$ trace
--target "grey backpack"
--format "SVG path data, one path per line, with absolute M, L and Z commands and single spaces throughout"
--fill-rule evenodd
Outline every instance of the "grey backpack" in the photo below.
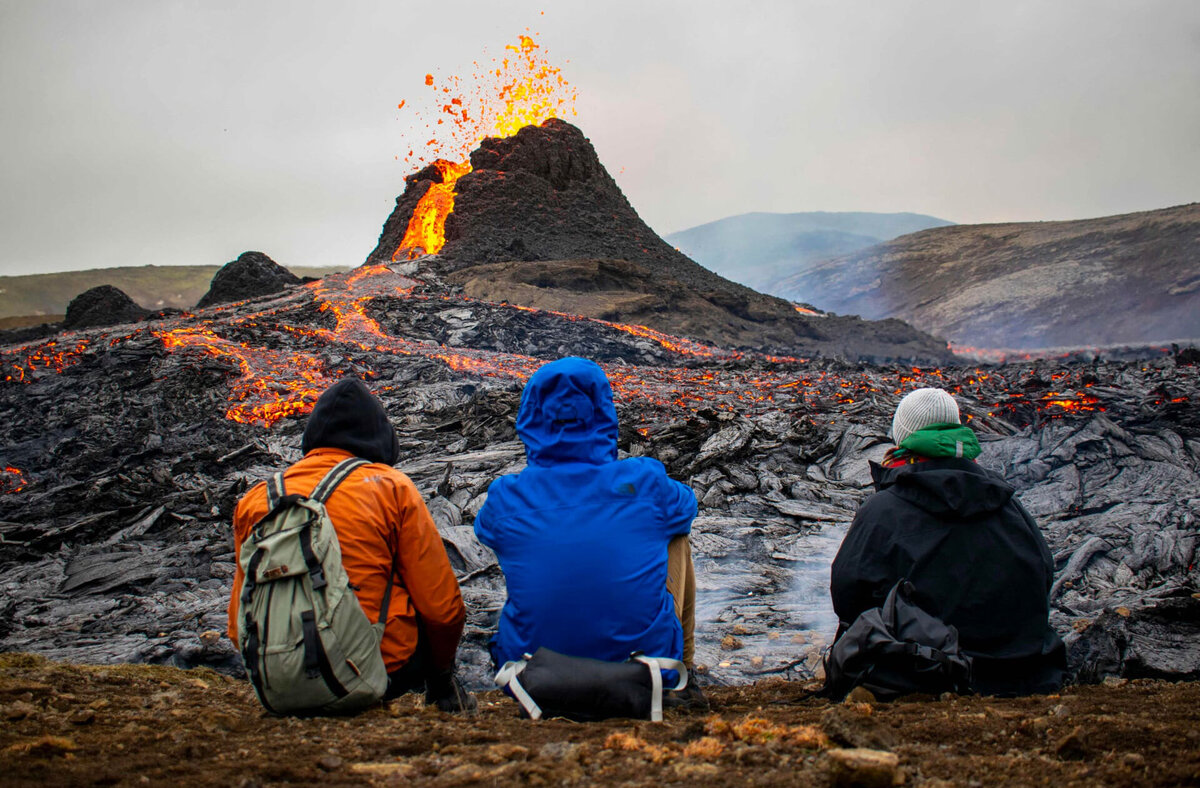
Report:
M 395 572 L 389 578 L 378 621 L 373 625 L 364 613 L 344 571 L 338 537 L 323 504 L 341 481 L 367 461 L 352 457 L 339 463 L 320 481 L 309 496 L 287 495 L 282 473 L 274 474 L 267 482 L 268 512 L 253 528 L 241 548 L 239 559 L 245 578 L 240 599 L 239 646 L 249 677 L 263 706 L 271 713 L 299 715 L 351 712 L 381 701 L 389 682 L 380 647 Z

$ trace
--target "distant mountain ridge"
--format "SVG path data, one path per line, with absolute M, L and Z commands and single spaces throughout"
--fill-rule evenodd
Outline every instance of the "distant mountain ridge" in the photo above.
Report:
M 774 295 L 782 295 L 770 289 L 783 276 L 791 275 L 808 263 L 854 252 L 902 235 L 934 227 L 948 226 L 954 223 L 935 217 L 911 213 L 829 212 L 774 213 L 755 212 L 733 216 L 667 235 L 665 240 L 710 270 L 732 280 Z
M 1200 338 L 1200 202 L 1170 208 L 1085 220 L 950 226 L 925 230 L 846 255 L 807 265 L 771 284 L 771 292 L 842 314 L 855 314 L 867 319 L 898 318 L 959 345 L 987 348 L 1030 349 L 1148 343 Z

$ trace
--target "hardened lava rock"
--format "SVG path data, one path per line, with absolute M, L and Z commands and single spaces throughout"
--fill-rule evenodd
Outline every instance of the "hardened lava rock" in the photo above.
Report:
M 89 329 L 38 346 L 0 348 L 0 651 L 31 651 L 76 662 L 159 662 L 240 671 L 236 648 L 223 633 L 235 564 L 229 525 L 236 501 L 249 487 L 300 458 L 303 408 L 264 427 L 246 407 L 321 386 L 343 374 L 361 374 L 379 395 L 400 438 L 399 463 L 428 503 L 467 602 L 468 618 L 459 657 L 462 678 L 474 689 L 491 685 L 489 641 L 505 599 L 504 580 L 493 555 L 476 540 L 471 526 L 494 478 L 524 468 L 525 454 L 514 427 L 524 379 L 540 362 L 581 352 L 602 360 L 616 389 L 622 455 L 653 457 L 693 489 L 700 504 L 691 539 L 697 574 L 697 655 L 706 683 L 742 683 L 762 677 L 814 678 L 837 625 L 827 591 L 830 561 L 871 484 L 867 461 L 882 459 L 894 407 L 907 389 L 929 383 L 953 390 L 984 447 L 979 462 L 1007 479 L 1043 529 L 1055 564 L 1051 622 L 1067 641 L 1077 677 L 1200 677 L 1200 426 L 1192 393 L 1200 389 L 1200 368 L 1180 355 L 1140 361 L 1072 361 L 919 369 L 909 366 L 783 361 L 698 347 L 676 337 L 658 341 L 608 324 L 469 298 L 383 271 L 336 275 L 314 288 L 120 329 Z
M 195 306 L 199 309 L 218 304 L 233 302 L 276 293 L 303 281 L 260 251 L 246 251 L 235 260 L 222 267 L 214 276 L 209 290 Z
M 78 329 L 113 325 L 137 321 L 149 315 L 150 311 L 139 306 L 123 291 L 111 285 L 102 285 L 90 289 L 75 297 L 68 305 L 63 325 L 67 329 Z

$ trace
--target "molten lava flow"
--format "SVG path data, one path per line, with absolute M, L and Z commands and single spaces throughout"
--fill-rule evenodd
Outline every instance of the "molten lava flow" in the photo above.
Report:
M 684 338 L 671 336 L 640 325 L 621 324 L 597 320 L 601 323 L 632 335 L 649 339 L 659 344 L 666 349 L 674 351 L 679 354 L 710 358 L 718 355 L 725 358 L 739 358 L 745 355 L 736 351 L 729 351 L 706 345 Z
M 1052 391 L 1042 396 L 1039 401 L 1046 407 L 1056 407 L 1065 412 L 1080 412 L 1104 410 L 1099 404 L 1100 400 L 1094 396 L 1077 391 L 1074 396 Z
M 233 421 L 269 427 L 285 416 L 308 413 L 323 390 L 337 380 L 338 372 L 327 373 L 317 360 L 301 354 L 263 349 L 225 340 L 206 327 L 154 332 L 168 350 L 194 348 L 210 356 L 232 362 L 241 375 L 232 385 L 231 399 L 235 402 L 226 412 L 225 417 Z
M 460 177 L 471 171 L 470 163 L 457 163 L 438 158 L 433 164 L 441 175 L 441 183 L 431 183 L 428 190 L 419 201 L 413 212 L 403 239 L 393 255 L 391 260 L 414 259 L 425 254 L 437 254 L 445 244 L 444 229 L 446 219 L 453 210 L 455 184 Z
M 19 492 L 24 489 L 27 484 L 23 474 L 19 469 L 9 466 L 5 466 L 0 472 L 0 494 L 7 494 Z
M 55 373 L 61 373 L 64 368 L 77 362 L 88 346 L 88 340 L 78 340 L 71 348 L 61 349 L 58 340 L 53 340 L 43 344 L 32 350 L 27 346 L 3 353 L 4 362 L 8 369 L 5 374 L 5 381 L 32 382 L 32 373 L 38 370 L 48 370 Z
M 394 261 L 438 253 L 445 243 L 444 228 L 446 217 L 453 211 L 455 186 L 458 179 L 471 171 L 469 154 L 486 137 L 510 137 L 526 125 L 538 125 L 550 118 L 574 114 L 575 90 L 562 76 L 561 69 L 548 63 L 531 35 L 521 35 L 517 44 L 505 47 L 513 55 L 492 60 L 492 66 L 484 70 L 476 63 L 476 71 L 464 89 L 458 77 L 452 76 L 439 86 L 431 73 L 425 75 L 425 85 L 434 89 L 436 108 L 424 125 L 425 133 L 433 135 L 423 144 L 428 153 L 414 154 L 415 148 L 404 158 L 407 165 L 417 168 L 431 162 L 441 176 L 441 182 L 432 184 L 415 207 L 403 238 L 392 256 Z
M 334 315 L 337 324 L 331 329 L 272 323 L 270 328 L 322 346 L 338 346 L 353 351 L 406 355 L 420 355 L 441 361 L 456 371 L 526 380 L 541 362 L 525 356 L 496 354 L 469 350 L 453 351 L 388 335 L 366 312 L 367 303 L 382 296 L 401 297 L 409 295 L 416 283 L 391 272 L 386 266 L 363 267 L 347 274 L 333 275 L 308 286 L 319 311 Z M 270 427 L 281 418 L 309 413 L 321 392 L 347 371 L 329 367 L 316 352 L 274 350 L 254 347 L 219 336 L 212 328 L 188 328 L 154 332 L 168 351 L 190 350 L 229 362 L 239 375 L 231 385 L 231 405 L 224 415 L 232 421 Z M 276 310 L 228 321 L 235 327 L 258 327 L 256 318 L 281 316 Z M 359 369 L 365 366 L 350 359 L 346 359 Z M 363 374 L 370 377 L 369 367 Z
M 7 385 L 31 384 L 43 371 L 60 371 L 90 347 L 120 346 L 150 331 L 168 350 L 219 360 L 221 367 L 232 371 L 227 419 L 269 427 L 281 418 L 308 413 L 320 392 L 342 375 L 351 371 L 369 380 L 378 372 L 380 356 L 423 356 L 464 374 L 525 382 L 544 361 L 526 355 L 443 346 L 390 335 L 368 311 L 376 300 L 453 301 L 488 309 L 501 308 L 462 297 L 415 292 L 419 282 L 396 274 L 385 266 L 372 266 L 326 277 L 277 300 L 255 306 L 244 305 L 218 318 L 200 321 L 193 317 L 117 335 L 97 331 L 60 345 L 57 341 L 0 352 L 12 369 Z M 894 407 L 895 399 L 918 387 L 940 386 L 976 405 L 973 423 L 1008 430 L 1011 426 L 1105 410 L 1090 367 L 1073 364 L 1044 374 L 1029 366 L 982 369 L 814 369 L 801 360 L 725 350 L 648 329 L 567 314 L 544 312 L 562 319 L 595 323 L 653 341 L 681 357 L 692 356 L 722 363 L 704 368 L 641 367 L 618 364 L 605 365 L 616 399 L 668 410 L 752 413 L 778 409 L 833 421 L 865 411 Z M 1165 382 L 1145 405 L 1169 407 L 1188 398 L 1168 389 Z M 24 487 L 19 471 L 5 469 L 8 487 Z M 334 319 L 319 327 L 313 326 L 313 310 Z M 288 349 L 273 349 L 260 344 L 272 335 Z M 540 310 L 508 305 L 534 315 Z

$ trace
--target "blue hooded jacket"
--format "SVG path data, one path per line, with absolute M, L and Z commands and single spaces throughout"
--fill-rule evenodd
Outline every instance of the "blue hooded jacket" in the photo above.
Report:
M 506 579 L 508 595 L 492 645 L 492 657 L 497 666 L 543 646 L 570 655 L 620 662 L 639 649 L 649 656 L 682 657 L 682 630 L 666 587 L 668 541 L 689 531 L 698 508 L 691 488 L 669 478 L 662 463 L 650 458 L 617 459 L 618 422 L 609 382 L 599 365 L 571 356 L 545 365 L 530 378 L 523 393 L 515 429 L 526 446 L 528 466 L 521 472 L 494 480 L 474 525 L 477 538 L 496 552 Z

